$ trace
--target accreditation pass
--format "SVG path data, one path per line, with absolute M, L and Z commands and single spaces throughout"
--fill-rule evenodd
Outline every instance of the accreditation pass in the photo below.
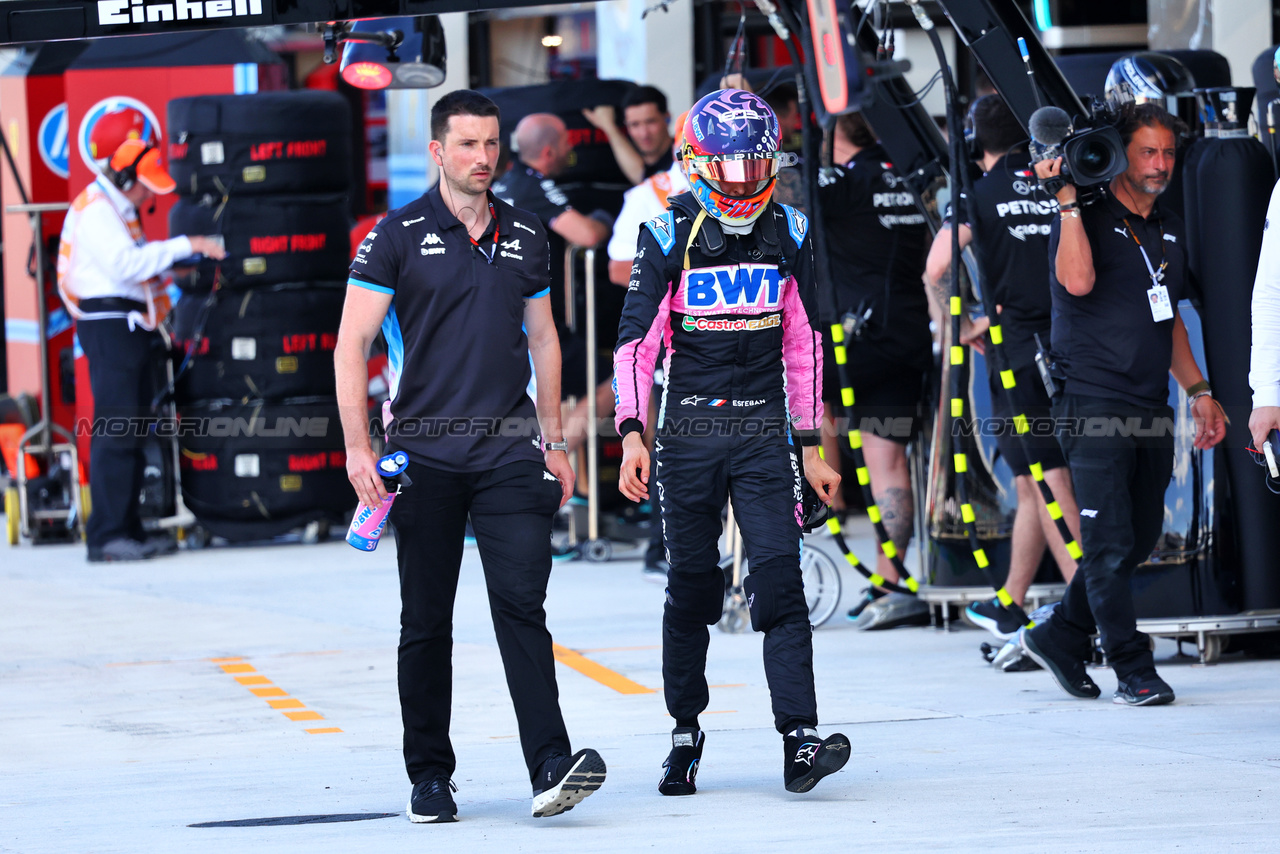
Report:
M 1159 322 L 1170 320 L 1174 317 L 1173 309 L 1167 287 L 1161 283 L 1158 283 L 1146 291 L 1153 320 Z

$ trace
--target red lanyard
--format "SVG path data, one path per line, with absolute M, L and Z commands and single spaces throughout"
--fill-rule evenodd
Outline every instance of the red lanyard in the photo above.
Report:
M 490 199 L 488 203 L 488 208 L 494 225 L 493 240 L 493 245 L 496 246 L 499 238 L 499 226 L 495 207 Z M 483 252 L 479 242 L 468 233 L 468 237 L 472 244 Z

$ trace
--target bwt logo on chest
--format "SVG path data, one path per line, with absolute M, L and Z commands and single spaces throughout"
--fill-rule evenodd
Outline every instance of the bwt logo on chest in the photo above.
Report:
M 681 287 L 685 306 L 690 309 L 726 309 L 750 307 L 764 309 L 775 309 L 779 307 L 784 279 L 775 265 L 745 264 L 686 271 Z

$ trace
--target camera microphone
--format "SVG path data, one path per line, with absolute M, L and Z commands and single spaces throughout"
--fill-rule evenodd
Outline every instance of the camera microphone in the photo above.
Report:
M 1063 110 L 1055 106 L 1043 106 L 1033 112 L 1028 123 L 1028 127 L 1031 137 L 1030 152 L 1033 162 L 1040 162 L 1061 156 L 1061 143 L 1070 136 L 1072 130 L 1070 116 Z
M 1054 106 L 1046 106 L 1038 109 L 1031 115 L 1028 126 L 1032 139 L 1041 145 L 1047 147 L 1053 147 L 1061 144 L 1071 133 L 1072 125 L 1070 117 L 1065 110 Z

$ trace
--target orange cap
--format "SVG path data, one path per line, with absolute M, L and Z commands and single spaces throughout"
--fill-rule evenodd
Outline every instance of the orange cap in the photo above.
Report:
M 118 173 L 133 166 L 136 170 L 137 180 L 153 192 L 162 195 L 172 193 L 177 184 L 167 172 L 161 162 L 159 150 L 138 139 L 128 139 L 117 148 L 110 161 L 110 168 Z

